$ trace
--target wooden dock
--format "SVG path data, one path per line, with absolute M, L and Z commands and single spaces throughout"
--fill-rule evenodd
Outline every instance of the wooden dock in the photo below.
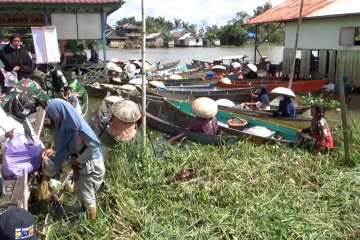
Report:
M 15 180 L 3 180 L 4 187 L 5 191 L 5 195 L 0 199 L 0 214 L 6 210 L 10 208 L 15 207 L 23 208 L 24 204 L 24 188 L 25 190 L 24 176 L 23 176 Z M 33 125 L 35 132 L 38 136 L 42 135 L 43 129 L 43 125 L 45 117 L 45 112 L 43 108 L 39 107 L 37 112 L 30 115 L 29 118 L 29 122 Z M 1 160 L 2 163 L 2 154 L 0 154 Z M 1 163 L 0 168 L 3 168 Z

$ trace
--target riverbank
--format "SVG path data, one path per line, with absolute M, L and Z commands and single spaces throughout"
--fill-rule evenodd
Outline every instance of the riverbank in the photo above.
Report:
M 358 226 L 358 217 L 360 213 L 360 180 L 358 176 L 359 166 L 349 168 L 344 166 L 343 151 L 332 152 L 319 158 L 314 158 L 314 151 L 303 148 L 291 148 L 280 145 L 257 145 L 243 140 L 230 148 L 225 146 L 221 147 L 206 146 L 190 143 L 186 145 L 180 144 L 163 146 L 162 157 L 147 156 L 146 160 L 142 160 L 133 146 L 119 145 L 114 148 L 106 163 L 107 170 L 106 177 L 108 188 L 99 199 L 105 207 L 100 211 L 96 223 L 89 222 L 84 214 L 78 222 L 70 224 L 60 222 L 55 224 L 50 239 L 64 238 L 73 239 L 300 239 L 357 239 L 360 234 Z M 196 176 L 193 182 L 179 181 L 173 179 L 181 170 L 192 168 Z M 353 159 L 358 162 L 358 155 L 353 155 Z

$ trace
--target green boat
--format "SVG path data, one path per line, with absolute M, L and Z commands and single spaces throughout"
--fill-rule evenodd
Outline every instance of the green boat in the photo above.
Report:
M 85 116 L 87 112 L 88 108 L 88 94 L 86 90 L 79 82 L 75 81 L 69 85 L 71 87 L 72 91 L 76 93 L 78 98 L 80 102 L 80 106 L 82 107 L 82 116 Z
M 230 112 L 218 111 L 216 117 L 222 130 L 227 132 L 233 135 L 237 135 L 243 137 L 249 137 L 253 140 L 257 142 L 283 142 L 293 144 L 297 143 L 298 139 L 296 135 L 298 129 L 273 123 L 250 117 L 232 113 Z M 174 100 L 165 100 L 175 108 L 188 114 L 194 116 L 191 110 L 191 103 Z M 272 132 L 272 135 L 269 137 L 265 137 L 253 135 L 249 133 L 245 129 L 254 128 L 260 129 L 258 127 L 264 127 Z M 229 125 L 228 121 L 235 118 L 242 119 L 246 120 L 247 124 L 242 129 Z

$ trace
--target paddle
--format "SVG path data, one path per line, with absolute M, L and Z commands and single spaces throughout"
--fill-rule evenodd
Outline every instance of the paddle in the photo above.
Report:
M 172 142 L 177 140 L 178 139 L 183 137 L 188 131 L 184 131 L 186 132 L 183 132 L 167 140 L 166 143 L 168 144 L 172 143 Z

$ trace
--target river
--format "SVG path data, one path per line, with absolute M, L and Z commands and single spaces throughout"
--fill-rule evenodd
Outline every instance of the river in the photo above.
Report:
M 193 59 L 208 61 L 211 61 L 222 56 L 237 55 L 242 55 L 244 54 L 248 56 L 245 61 L 253 62 L 254 56 L 254 46 L 245 46 L 243 47 L 222 47 L 200 48 L 152 48 L 146 49 L 146 59 L 151 62 L 159 61 L 164 63 L 180 59 L 182 64 L 191 63 Z M 108 59 L 114 58 L 118 59 L 127 60 L 132 58 L 141 59 L 141 49 L 110 49 L 106 51 Z M 282 61 L 283 53 L 283 46 L 260 46 L 259 50 L 263 56 L 268 56 L 268 60 L 275 63 L 278 63 Z M 356 121 L 360 121 L 360 99 L 360 95 L 359 91 L 355 91 L 352 96 L 352 100 L 348 112 L 350 117 Z M 89 111 L 96 111 L 100 103 L 99 99 L 90 97 Z M 327 117 L 338 120 L 341 124 L 341 119 L 340 114 L 333 112 L 328 112 Z M 100 58 L 103 58 L 103 54 L 100 50 Z M 257 52 L 257 59 L 259 59 L 259 55 Z M 357 127 L 360 132 L 360 125 Z
M 253 62 L 254 56 L 254 46 L 245 46 L 243 47 L 213 47 L 207 48 L 203 47 L 193 48 L 150 48 L 146 49 L 146 59 L 151 62 L 159 61 L 164 63 L 173 61 L 177 59 L 181 59 L 181 64 L 191 63 L 193 59 L 208 61 L 212 61 L 217 58 L 225 56 L 240 55 L 244 54 L 248 56 L 245 61 Z M 141 49 L 111 49 L 107 51 L 107 59 L 115 58 L 120 59 L 127 60 L 133 58 L 141 59 Z M 283 55 L 283 46 L 266 46 L 262 47 L 258 47 L 262 55 L 268 56 L 268 60 L 275 63 L 279 63 L 282 59 Z M 104 57 L 102 51 L 99 52 L 100 58 Z M 259 54 L 257 54 L 257 60 L 260 58 Z

